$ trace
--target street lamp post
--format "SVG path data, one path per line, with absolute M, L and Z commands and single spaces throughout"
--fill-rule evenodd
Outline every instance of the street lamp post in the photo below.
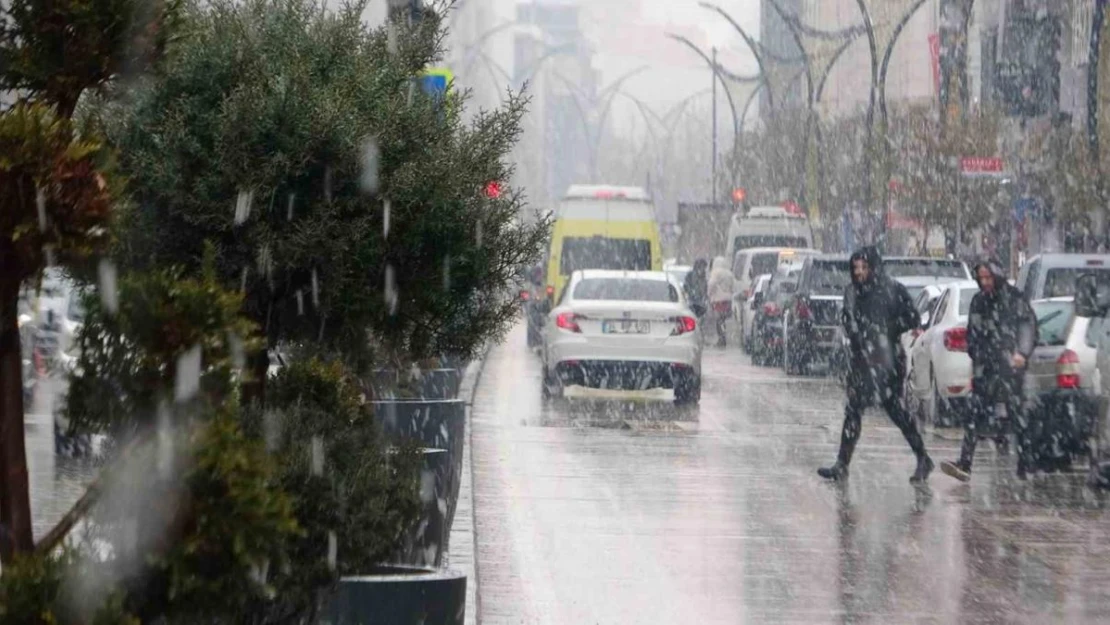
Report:
M 668 37 L 685 45 L 701 57 L 709 66 L 715 78 L 720 81 L 729 104 L 733 122 L 734 134 L 738 134 L 740 129 L 736 108 L 732 98 L 731 92 L 727 87 L 725 80 L 725 74 L 721 67 L 714 60 L 691 41 L 685 37 L 671 33 L 666 33 Z M 734 77 L 734 80 L 738 79 L 749 80 L 757 80 L 759 77 Z
M 711 108 L 712 122 L 712 155 L 711 178 L 711 204 L 715 204 L 717 196 L 717 172 L 718 150 L 718 133 L 717 110 L 717 81 L 715 75 L 711 76 L 712 90 L 712 104 Z M 713 67 L 717 67 L 717 48 L 713 45 L 712 52 L 712 63 Z

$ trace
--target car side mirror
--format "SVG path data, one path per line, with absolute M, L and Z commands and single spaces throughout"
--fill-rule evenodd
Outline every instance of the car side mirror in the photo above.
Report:
M 929 326 L 931 319 L 931 313 L 928 311 L 921 313 L 921 321 L 920 326 L 923 330 Z
M 1082 317 L 1097 318 L 1105 317 L 1110 308 L 1110 285 L 1100 281 L 1097 275 L 1089 272 L 1078 279 L 1076 285 L 1075 306 L 1076 314 Z

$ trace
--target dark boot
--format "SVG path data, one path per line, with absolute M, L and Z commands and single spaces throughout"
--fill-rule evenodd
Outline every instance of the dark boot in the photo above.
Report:
M 934 468 L 934 463 L 926 453 L 925 455 L 919 456 L 916 469 L 914 473 L 910 478 L 910 483 L 922 483 L 926 481 Z
M 954 478 L 964 482 L 970 481 L 971 477 L 971 465 L 960 462 L 943 461 L 940 466 L 942 472 Z
M 847 465 L 842 465 L 839 461 L 830 467 L 824 467 L 817 469 L 818 475 L 823 478 L 834 481 L 838 481 L 847 480 L 849 471 Z

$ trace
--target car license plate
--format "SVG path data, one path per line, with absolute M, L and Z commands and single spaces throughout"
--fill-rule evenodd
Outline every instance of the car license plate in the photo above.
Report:
M 647 334 L 650 330 L 650 323 L 647 321 L 625 320 L 609 320 L 603 322 L 602 333 L 611 334 Z

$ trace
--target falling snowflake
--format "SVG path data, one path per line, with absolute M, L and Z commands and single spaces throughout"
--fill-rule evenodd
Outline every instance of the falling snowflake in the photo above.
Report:
M 379 171 L 380 163 L 380 150 L 377 141 L 374 137 L 370 137 L 363 143 L 362 158 L 362 171 L 360 179 L 360 186 L 363 192 L 373 195 L 378 193 L 380 181 Z
M 200 345 L 196 345 L 188 350 L 178 357 L 176 362 L 175 389 L 175 401 L 182 402 L 191 399 L 199 392 L 200 384 L 201 363 L 202 353 Z
M 287 221 L 291 221 L 293 217 L 294 209 L 296 194 L 291 192 L 290 192 L 287 198 Z
M 46 201 L 45 191 L 39 186 L 36 190 L 36 207 L 38 215 L 38 222 L 40 231 L 45 232 L 47 228 Z
M 119 303 L 119 299 L 117 285 L 117 270 L 114 264 L 110 261 L 106 259 L 102 259 L 98 265 L 99 291 L 102 304 L 106 312 L 113 315 L 118 311 Z
M 319 309 L 319 286 L 317 270 L 313 267 L 311 274 L 312 300 L 314 308 Z
M 319 477 L 323 475 L 324 469 L 324 447 L 323 440 L 318 436 L 313 436 L 311 440 L 311 467 L 312 475 Z
M 164 479 L 170 478 L 173 470 L 173 443 L 172 428 L 169 408 L 165 401 L 161 401 L 158 406 L 156 420 L 156 459 L 158 474 Z
M 390 230 L 391 210 L 391 202 L 389 199 L 385 199 L 383 203 L 383 239 L 388 238 Z
M 388 307 L 390 315 L 394 315 L 397 309 L 399 297 L 398 290 L 395 281 L 395 273 L 392 265 L 387 265 L 385 272 L 385 285 L 384 294 L 386 306 Z
M 245 347 L 242 339 L 234 333 L 228 333 L 228 345 L 234 369 L 244 369 L 246 362 Z
M 235 225 L 240 225 L 246 222 L 250 215 L 253 201 L 253 190 L 240 190 L 236 200 L 234 222 Z

